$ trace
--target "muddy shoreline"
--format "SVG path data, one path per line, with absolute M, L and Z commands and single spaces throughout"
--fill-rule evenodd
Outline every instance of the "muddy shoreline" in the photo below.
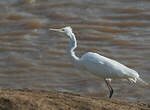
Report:
M 139 102 L 135 103 L 121 100 L 113 98 L 112 99 L 104 98 L 96 98 L 88 96 L 79 95 L 79 94 L 70 93 L 53 91 L 49 91 L 31 90 L 26 90 L 28 89 L 22 90 L 8 90 L 0 89 L 0 110 L 150 110 L 150 103 L 145 103 Z

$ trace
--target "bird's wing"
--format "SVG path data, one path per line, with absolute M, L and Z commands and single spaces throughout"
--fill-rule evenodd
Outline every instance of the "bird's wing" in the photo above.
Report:
M 83 58 L 85 58 L 85 59 L 94 63 L 100 64 L 98 63 L 103 64 L 104 64 L 105 61 L 102 55 L 101 57 L 100 55 L 96 53 L 89 52 L 87 53 L 84 55 L 83 54 Z
M 96 63 L 94 64 L 99 64 L 104 65 L 104 62 L 100 60 L 93 58 L 92 58 L 87 59 L 91 62 Z
M 89 52 L 87 53 L 86 53 L 83 57 L 87 70 L 91 72 L 106 78 L 121 78 L 132 77 L 137 74 L 138 76 L 138 74 L 133 71 L 133 70 L 118 62 L 114 60 L 107 58 L 96 53 Z
M 82 61 L 83 59 L 83 63 L 85 66 L 86 70 L 96 75 L 96 76 L 100 76 L 104 78 L 110 78 L 110 74 L 111 75 L 107 65 L 105 59 L 99 55 L 98 55 L 95 53 L 88 52 L 88 54 L 87 52 L 84 56 L 83 54 Z

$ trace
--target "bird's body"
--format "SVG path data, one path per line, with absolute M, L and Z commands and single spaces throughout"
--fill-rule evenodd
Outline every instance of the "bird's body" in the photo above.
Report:
M 95 75 L 105 79 L 109 78 L 110 79 L 123 79 L 134 78 L 138 78 L 139 76 L 137 72 L 116 61 L 100 55 L 96 53 L 90 52 L 87 53 L 80 58 L 82 59 L 80 59 L 86 70 L 87 70 Z
M 56 29 L 49 29 L 51 30 L 61 32 L 67 34 L 67 37 L 68 35 L 70 39 L 70 43 L 67 48 L 67 52 L 70 59 L 74 66 L 80 69 L 81 70 L 85 70 L 98 77 L 104 79 L 107 85 L 110 92 L 109 98 L 110 96 L 110 99 L 113 93 L 113 90 L 109 82 L 112 79 L 125 79 L 132 82 L 136 83 L 137 79 L 138 80 L 144 84 L 147 84 L 140 78 L 138 73 L 135 70 L 131 69 L 124 65 L 116 61 L 98 54 L 97 53 L 89 52 L 85 54 L 80 58 L 79 58 L 75 55 L 74 50 L 77 46 L 76 38 L 73 32 L 71 27 L 64 27 L 66 28 Z

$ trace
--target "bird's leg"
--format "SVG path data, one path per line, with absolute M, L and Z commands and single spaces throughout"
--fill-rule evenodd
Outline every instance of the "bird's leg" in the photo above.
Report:
M 113 89 L 110 84 L 109 81 L 105 80 L 105 81 L 110 92 L 109 98 L 111 98 L 113 93 Z

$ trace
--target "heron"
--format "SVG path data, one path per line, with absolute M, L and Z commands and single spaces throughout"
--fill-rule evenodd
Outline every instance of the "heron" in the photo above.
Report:
M 60 32 L 65 34 L 69 37 L 70 41 L 70 42 L 67 47 L 67 53 L 71 61 L 74 66 L 81 70 L 87 71 L 96 76 L 103 79 L 105 82 L 108 88 L 109 92 L 109 98 L 111 98 L 113 94 L 113 89 L 110 83 L 112 79 L 116 79 L 127 80 L 130 82 L 135 83 L 138 81 L 145 85 L 147 85 L 147 83 L 140 78 L 138 72 L 114 60 L 101 55 L 97 53 L 92 52 L 88 52 L 84 54 L 81 58 L 77 57 L 74 51 L 76 49 L 77 45 L 77 41 L 74 33 L 73 32 L 71 27 L 69 26 L 63 28 L 57 29 L 50 28 L 49 30 L 54 31 Z

